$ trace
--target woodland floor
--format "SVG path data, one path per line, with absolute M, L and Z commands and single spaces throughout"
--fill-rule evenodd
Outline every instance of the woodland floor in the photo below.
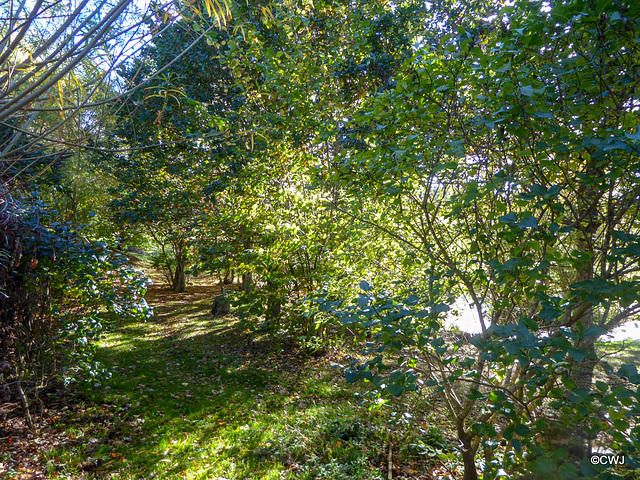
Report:
M 30 432 L 20 416 L 18 403 L 5 411 L 6 419 L 0 426 L 0 478 L 31 479 L 55 478 L 74 479 L 313 479 L 387 479 L 390 464 L 394 479 L 460 478 L 461 469 L 452 434 L 448 437 L 442 412 L 433 398 L 408 397 L 393 403 L 395 425 L 388 427 L 391 412 L 354 397 L 358 389 L 346 383 L 341 371 L 330 364 L 349 362 L 348 354 L 335 346 L 314 352 L 299 346 L 295 339 L 259 336 L 246 330 L 232 315 L 215 319 L 208 313 L 218 289 L 195 280 L 183 295 L 172 293 L 156 275 L 145 299 L 154 309 L 154 316 L 145 323 L 120 322 L 101 342 L 97 358 L 113 375 L 107 380 L 96 380 L 50 396 L 36 418 L 38 433 Z M 391 459 L 389 463 L 389 439 L 391 444 Z
M 367 400 L 363 390 L 345 383 L 342 372 L 330 365 L 348 363 L 350 356 L 344 348 L 328 347 L 318 352 L 303 348 L 294 339 L 252 334 L 233 315 L 215 318 L 208 314 L 218 287 L 207 286 L 204 280 L 193 282 L 183 295 L 169 292 L 157 275 L 146 296 L 156 315 L 144 323 L 122 321 L 101 341 L 97 359 L 111 372 L 111 379 L 96 380 L 51 394 L 37 414 L 38 433 L 30 432 L 19 415 L 19 404 L 3 406 L 4 421 L 0 425 L 0 478 L 31 479 L 285 479 L 462 479 L 461 466 L 452 429 L 436 396 L 407 396 L 382 409 Z M 626 361 L 639 363 L 640 347 L 624 353 Z

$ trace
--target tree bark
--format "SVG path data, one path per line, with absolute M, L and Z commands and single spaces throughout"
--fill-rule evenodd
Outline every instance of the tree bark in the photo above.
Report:
M 247 272 L 242 274 L 242 281 L 241 288 L 243 292 L 248 292 L 252 289 L 253 283 L 253 276 L 252 272 Z M 246 232 L 244 226 L 241 229 L 241 234 L 244 238 L 244 246 L 245 252 L 251 250 L 253 243 L 250 235 Z
M 184 262 L 178 262 L 177 260 L 176 269 L 173 278 L 172 286 L 171 289 L 177 293 L 183 293 L 186 289 L 186 278 L 184 270 L 185 270 Z
M 598 230 L 601 225 L 597 204 L 591 203 L 593 198 L 598 198 L 600 194 L 593 184 L 580 186 L 579 192 L 581 197 L 587 200 L 578 211 L 576 222 L 581 234 L 577 244 L 579 251 L 590 256 L 583 259 L 584 265 L 577 273 L 577 282 L 594 280 L 594 272 L 595 258 L 598 253 L 595 248 Z M 576 346 L 589 352 L 583 360 L 574 363 L 572 370 L 572 377 L 578 388 L 590 388 L 592 383 L 594 370 L 596 362 L 595 355 L 594 338 L 588 338 L 580 341 Z M 593 325 L 594 315 L 593 306 L 590 305 L 577 321 L 587 329 Z M 598 171 L 596 165 L 592 163 L 586 167 L 586 174 L 593 176 L 598 176 L 603 173 Z
M 177 243 L 173 244 L 174 255 L 176 264 L 171 287 L 174 292 L 179 293 L 183 293 L 186 289 L 186 277 L 185 273 L 186 261 L 186 248 L 185 241 L 182 240 Z
M 578 251 L 586 255 L 581 258 L 584 266 L 576 271 L 576 282 L 592 281 L 594 277 L 595 259 L 598 253 L 596 248 L 598 231 L 602 224 L 599 214 L 597 204 L 592 200 L 599 198 L 600 194 L 594 184 L 582 184 L 578 191 L 582 203 L 576 210 L 575 227 L 579 232 L 577 247 Z M 597 362 L 595 354 L 595 337 L 580 340 L 575 346 L 580 349 L 586 350 L 586 356 L 580 360 L 570 358 L 571 368 L 570 376 L 577 388 L 589 390 L 592 386 L 595 366 Z M 588 439 L 586 433 L 579 424 L 572 429 L 563 428 L 559 430 L 556 438 L 552 438 L 549 442 L 557 448 L 567 449 L 570 459 L 581 460 L 588 451 Z M 585 300 L 581 300 L 576 309 L 585 311 L 575 320 L 587 330 L 594 324 L 594 307 Z M 595 163 L 592 162 L 586 166 L 585 173 L 590 176 L 598 176 L 602 175 Z
M 251 272 L 247 273 L 243 273 L 242 276 L 242 282 L 241 287 L 242 291 L 247 292 L 251 290 L 253 283 L 253 277 Z
M 478 476 L 476 467 L 475 458 L 476 449 L 472 446 L 472 436 L 467 432 L 459 432 L 459 438 L 462 444 L 462 451 L 461 449 L 464 467 L 464 475 L 463 480 L 478 480 Z

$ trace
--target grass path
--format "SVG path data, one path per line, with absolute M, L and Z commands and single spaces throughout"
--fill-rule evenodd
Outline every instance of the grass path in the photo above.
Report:
M 393 480 L 461 479 L 461 468 L 453 432 L 436 397 L 408 395 L 394 401 L 391 408 L 368 408 L 353 401 L 356 387 L 346 384 L 341 371 L 330 368 L 331 363 L 348 363 L 347 353 L 329 348 L 320 355 L 307 355 L 293 341 L 248 333 L 233 316 L 214 318 L 208 313 L 217 292 L 210 286 L 191 284 L 185 294 L 171 293 L 158 282 L 150 288 L 146 297 L 156 314 L 145 323 L 120 321 L 99 345 L 98 359 L 113 375 L 106 381 L 92 381 L 80 387 L 75 395 L 55 398 L 41 416 L 38 435 L 28 432 L 18 416 L 3 425 L 0 440 L 0 479 L 194 479 L 223 480 L 265 479 L 388 480 L 390 464 Z M 613 355 L 607 359 L 615 365 L 623 361 L 638 363 L 640 348 L 620 352 L 618 343 L 600 347 Z
M 64 430 L 68 440 L 44 452 L 48 478 L 179 479 L 378 479 L 387 478 L 387 415 L 355 404 L 353 388 L 344 382 L 341 372 L 330 368 L 330 364 L 347 360 L 336 350 L 327 351 L 321 356 L 304 355 L 295 343 L 250 335 L 232 316 L 214 318 L 208 313 L 215 293 L 211 287 L 192 285 L 185 294 L 175 294 L 156 284 L 148 291 L 147 300 L 155 309 L 155 316 L 145 323 L 121 323 L 101 343 L 97 358 L 114 373 L 110 380 L 86 389 L 81 400 L 56 418 L 55 427 Z M 395 442 L 394 478 L 432 478 L 425 469 L 437 467 L 444 473 L 456 463 L 454 455 L 446 452 L 449 443 L 430 427 L 430 435 L 442 454 L 432 464 L 407 457 L 409 441 Z M 405 461 L 396 463 L 403 448 Z M 416 434 L 428 431 L 418 427 Z

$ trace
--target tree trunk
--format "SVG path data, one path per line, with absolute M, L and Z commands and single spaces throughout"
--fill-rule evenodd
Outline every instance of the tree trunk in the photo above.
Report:
M 580 233 L 577 244 L 578 250 L 582 253 L 591 255 L 581 259 L 583 266 L 577 272 L 577 282 L 594 280 L 594 269 L 597 252 L 594 247 L 597 243 L 598 230 L 601 225 L 597 204 L 590 203 L 600 195 L 594 183 L 580 185 L 579 191 L 580 197 L 586 199 L 577 211 L 576 225 Z M 592 383 L 595 364 L 595 357 L 594 338 L 588 338 L 579 342 L 576 346 L 587 350 L 590 354 L 580 361 L 573 364 L 572 371 L 572 377 L 578 388 L 590 388 Z M 588 307 L 578 320 L 586 330 L 593 325 L 594 309 L 589 304 Z M 591 176 L 600 176 L 605 172 L 599 172 L 596 163 L 592 161 L 586 166 L 585 173 Z
M 475 460 L 475 456 L 476 450 L 473 446 L 471 441 L 472 437 L 468 432 L 459 432 L 459 438 L 462 444 L 462 455 L 464 467 L 464 475 L 463 480 L 478 480 L 478 477 Z
M 243 238 L 243 244 L 245 252 L 246 253 L 252 249 L 253 243 L 250 233 L 247 232 L 244 226 L 241 226 L 240 231 L 241 238 Z M 247 272 L 242 274 L 242 281 L 241 288 L 243 292 L 248 292 L 252 289 L 253 283 L 253 277 L 252 272 Z
M 251 272 L 247 273 L 243 273 L 242 276 L 242 282 L 241 287 L 242 291 L 247 292 L 251 290 L 253 283 L 253 277 Z
M 595 353 L 595 338 L 590 338 L 584 339 L 578 343 L 577 347 L 586 350 L 589 354 L 579 362 L 575 362 L 572 368 L 572 378 L 576 384 L 577 388 L 589 389 L 592 385 L 594 375 L 594 371 L 597 360 Z M 590 315 L 592 318 L 593 312 L 592 307 L 588 310 Z M 587 328 L 593 323 L 592 320 L 584 326 Z
M 226 285 L 233 284 L 234 278 L 234 274 L 232 270 L 230 269 L 226 269 L 224 276 L 223 283 Z
M 593 199 L 600 195 L 594 184 L 582 184 L 579 189 L 579 198 L 587 199 L 576 212 L 576 228 L 579 232 L 577 248 L 582 254 L 591 254 L 582 258 L 583 266 L 577 270 L 576 282 L 589 281 L 594 280 L 595 259 L 598 253 L 595 248 L 598 231 L 601 225 L 597 204 L 591 203 Z M 589 390 L 592 385 L 594 374 L 594 369 L 597 362 L 595 354 L 595 337 L 583 339 L 577 343 L 576 348 L 587 350 L 587 355 L 579 361 L 571 358 L 571 371 L 570 375 L 577 388 Z M 557 447 L 564 447 L 569 454 L 570 459 L 581 460 L 588 451 L 588 439 L 585 431 L 580 425 L 576 425 L 574 429 L 564 429 L 559 433 Z M 578 305 L 576 309 L 586 308 L 583 314 L 576 320 L 586 329 L 590 328 L 594 322 L 594 307 L 582 299 L 582 304 Z M 600 176 L 604 172 L 599 172 L 597 166 L 593 162 L 586 166 L 585 172 L 591 176 Z
M 177 260 L 176 266 L 176 270 L 174 274 L 172 285 L 172 290 L 178 293 L 183 293 L 186 289 L 186 277 L 184 272 L 185 268 L 184 262 L 178 262 Z
M 173 245 L 174 255 L 176 264 L 171 287 L 174 292 L 183 293 L 186 289 L 186 277 L 185 273 L 186 261 L 186 246 L 184 240 L 182 240 Z
M 281 314 L 282 308 L 282 299 L 275 295 L 269 295 L 267 302 L 267 308 L 266 312 L 265 319 L 270 325 L 271 331 L 275 333 L 279 326 L 279 322 Z

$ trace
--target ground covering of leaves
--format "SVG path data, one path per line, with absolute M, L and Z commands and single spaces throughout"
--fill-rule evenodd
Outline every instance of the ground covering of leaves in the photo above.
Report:
M 60 390 L 47 399 L 38 420 L 38 433 L 29 432 L 16 412 L 6 412 L 0 431 L 0 478 L 32 479 L 47 478 L 85 479 L 94 478 L 238 479 L 263 478 L 387 479 L 389 464 L 395 479 L 459 478 L 461 470 L 454 443 L 435 398 L 407 398 L 394 402 L 393 408 L 372 408 L 371 403 L 357 404 L 354 399 L 355 388 L 345 383 L 341 371 L 329 367 L 334 363 L 347 363 L 349 354 L 336 347 L 310 352 L 288 337 L 257 336 L 231 316 L 215 318 L 208 314 L 217 291 L 206 280 L 190 285 L 184 294 L 171 293 L 158 278 L 146 296 L 156 315 L 145 323 L 120 323 L 102 340 L 97 358 L 113 372 L 110 380 L 92 380 L 71 390 Z

